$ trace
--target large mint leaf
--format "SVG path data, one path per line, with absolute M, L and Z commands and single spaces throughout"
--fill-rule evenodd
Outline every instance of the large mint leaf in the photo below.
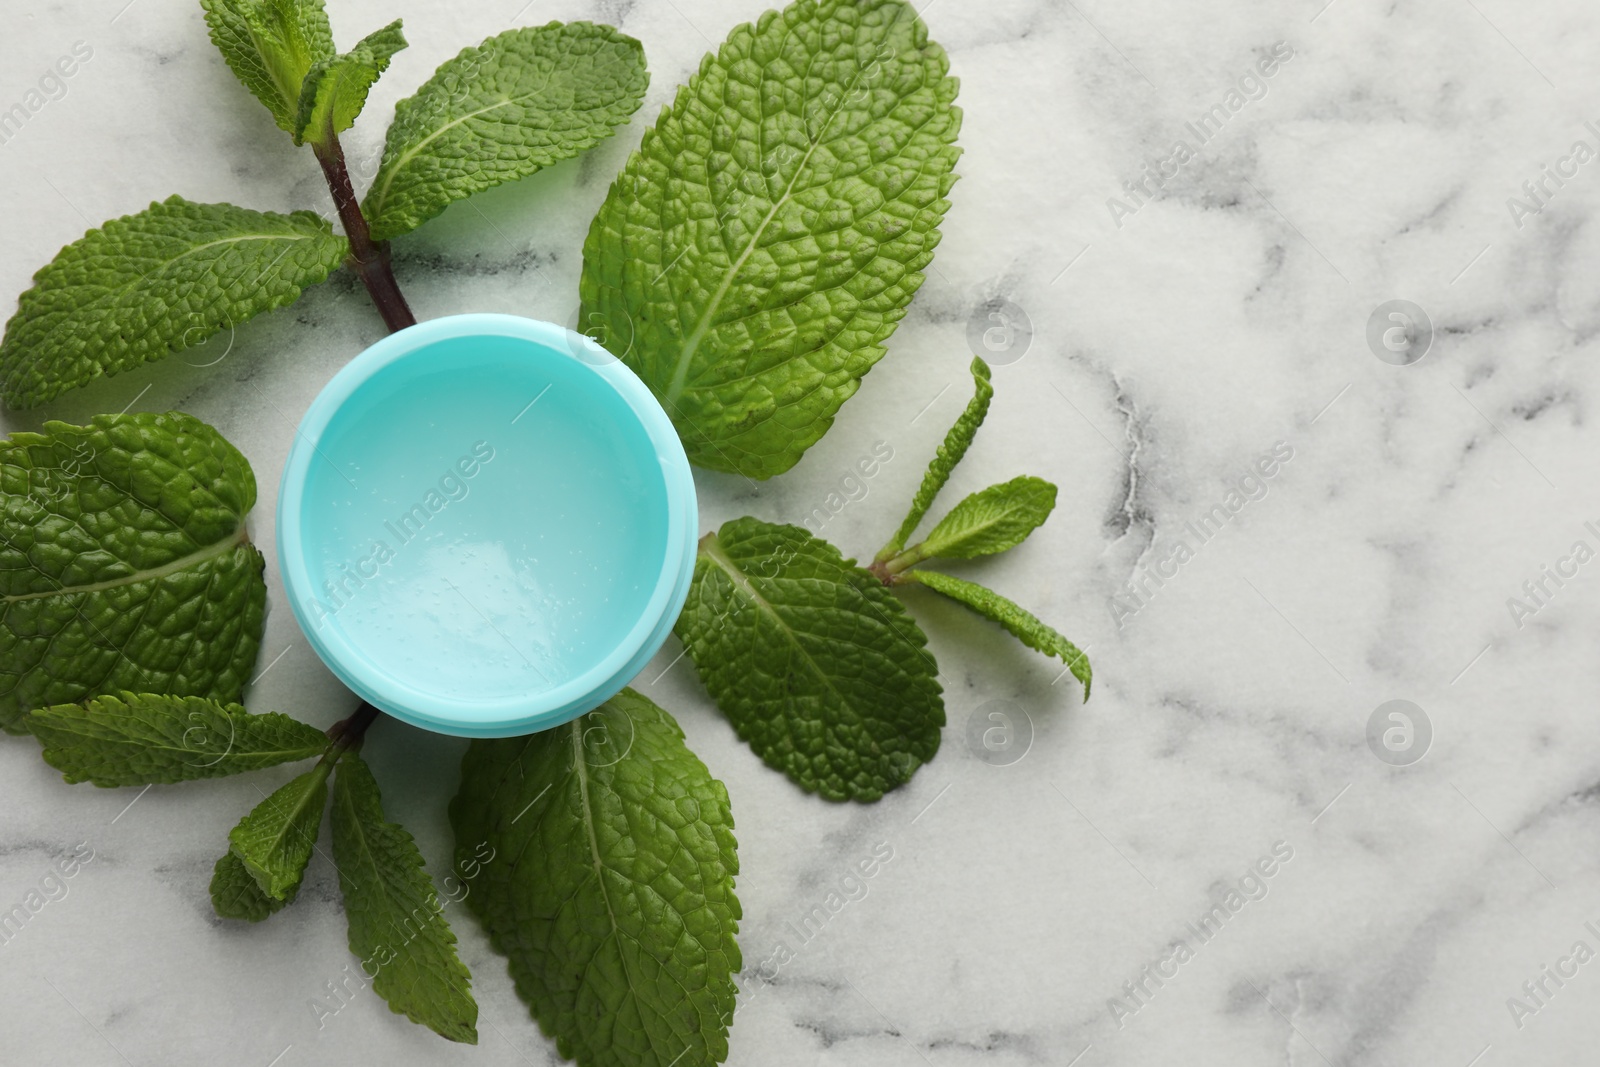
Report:
M 936 665 L 915 622 L 879 579 L 845 559 L 833 546 L 796 526 L 778 526 L 743 517 L 702 539 L 689 597 L 675 628 L 713 698 L 758 756 L 806 789 L 833 800 L 872 801 L 909 780 L 916 768 L 936 754 L 945 718 Z
M 453 202 L 580 154 L 608 136 L 638 108 L 649 79 L 640 43 L 612 28 L 584 22 L 512 29 L 465 50 L 440 67 L 415 95 L 398 103 L 381 164 L 362 206 L 375 240 L 386 240 L 413 230 Z
M 355 754 L 346 754 L 336 769 L 331 810 L 334 862 L 338 870 L 348 924 L 348 943 L 377 992 L 392 1009 L 452 1040 L 475 1044 L 478 1008 L 470 993 L 470 973 L 457 957 L 455 936 L 442 913 L 442 906 L 410 832 L 384 817 L 379 789 L 367 765 Z
M 953 471 L 965 455 L 987 414 L 993 394 L 990 369 L 982 359 L 975 357 L 970 368 L 974 381 L 974 396 L 948 432 L 932 460 L 914 497 L 912 505 L 897 532 L 875 557 L 877 562 L 885 562 L 901 552 Z
M 324 219 L 305 211 L 286 215 L 253 211 L 224 204 L 196 204 L 174 196 L 139 213 L 112 220 L 66 247 L 34 276 L 34 286 L 22 294 L 0 344 L 0 398 L 13 407 L 32 407 L 103 375 L 117 374 L 200 342 L 259 313 L 295 302 L 304 288 L 324 280 L 340 263 L 348 247 Z
M 248 539 L 244 518 L 255 502 L 255 479 L 245 458 L 209 426 L 183 413 L 98 416 L 85 428 L 49 421 L 43 434 L 17 433 L 0 443 L 0 729 L 23 733 L 26 711 L 122 691 L 154 692 L 236 702 L 254 667 L 262 628 L 265 594 L 262 557 Z
M 304 78 L 315 63 L 335 56 L 330 26 L 322 0 L 201 0 L 211 38 L 238 79 L 269 109 L 280 128 L 295 134 L 297 106 Z
M 72 783 L 87 781 L 105 787 L 177 782 L 230 775 L 321 755 L 329 739 L 314 727 L 279 713 L 251 714 L 241 706 L 202 698 L 125 693 L 95 697 L 81 704 L 64 704 L 34 711 L 24 723 L 44 744 L 44 758 Z
M 315 768 L 298 776 L 271 794 L 253 809 L 229 834 L 230 847 L 267 898 L 286 902 L 297 892 L 318 836 L 328 794 L 327 781 L 332 764 L 320 762 Z
M 708 1067 L 725 1059 L 736 991 L 731 976 L 742 967 L 735 935 L 741 908 L 733 890 L 738 863 L 727 791 L 684 744 L 682 731 L 666 712 L 631 690 L 624 690 L 598 709 L 566 725 L 527 737 L 473 741 L 462 765 L 461 788 L 450 809 L 459 855 L 486 855 L 466 902 L 485 924 L 494 946 L 508 957 L 517 990 L 563 1055 L 586 1067 Z
M 937 557 L 961 559 L 1000 553 L 1018 545 L 1048 518 L 1056 502 L 1057 490 L 1053 484 L 1035 477 L 1022 476 L 969 495 L 941 520 L 922 542 L 906 552 L 890 567 L 891 571 L 901 569 L 923 559 Z
M 940 572 L 913 570 L 898 576 L 897 580 L 917 582 L 963 604 L 975 612 L 999 624 L 1029 648 L 1060 659 L 1068 666 L 1074 677 L 1083 685 L 1085 701 L 1089 698 L 1092 676 L 1091 665 L 1086 655 L 1065 637 L 1021 607 L 1003 596 L 981 585 Z
M 209 888 L 214 909 L 220 917 L 259 923 L 290 903 L 298 893 L 298 883 L 291 889 L 284 899 L 276 899 L 265 894 L 254 877 L 235 853 L 229 850 L 216 862 Z
M 294 133 L 296 145 L 309 141 L 317 145 L 331 146 L 337 133 L 349 129 L 364 106 L 370 88 L 388 66 L 394 54 L 407 46 L 400 19 L 362 39 L 350 52 L 315 63 L 305 77 L 298 102 Z
M 613 185 L 587 236 L 580 284 L 583 316 L 662 400 L 695 464 L 763 478 L 788 470 L 823 433 L 878 359 L 932 258 L 951 185 L 960 117 L 945 54 L 905 0 L 800 0 L 735 30 L 679 92 Z

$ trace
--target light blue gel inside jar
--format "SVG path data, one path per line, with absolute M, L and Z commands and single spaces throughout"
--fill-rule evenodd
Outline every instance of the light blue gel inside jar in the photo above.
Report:
M 504 315 L 472 314 L 431 320 L 380 340 L 345 366 L 313 401 L 300 426 L 279 487 L 278 560 L 292 610 L 317 654 L 346 685 L 381 710 L 426 729 L 464 736 L 512 736 L 556 726 L 593 708 L 623 687 L 659 649 L 684 603 L 693 569 L 697 512 L 692 476 L 677 433 L 653 396 L 631 371 L 588 339 L 553 324 Z

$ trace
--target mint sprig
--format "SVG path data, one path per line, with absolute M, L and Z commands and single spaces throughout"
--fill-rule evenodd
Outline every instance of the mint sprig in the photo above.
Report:
M 1061 658 L 1083 686 L 1084 700 L 1088 699 L 1092 674 L 1088 658 L 1070 641 L 1008 598 L 967 579 L 912 568 L 927 560 L 937 558 L 963 559 L 1003 552 L 1019 545 L 1050 516 L 1058 491 L 1052 483 L 1026 475 L 967 496 L 939 522 L 924 540 L 906 549 L 905 543 L 914 533 L 957 464 L 964 458 L 987 414 L 993 393 L 989 367 L 976 357 L 971 364 L 975 394 L 932 459 L 904 522 L 876 556 L 871 570 L 887 587 L 910 582 L 927 586 L 1004 627 L 1031 649 Z
M 968 496 L 915 545 L 904 547 L 975 438 L 994 394 L 989 367 L 977 358 L 971 363 L 975 394 L 933 457 L 906 518 L 869 568 L 860 568 L 829 543 L 798 527 L 773 525 L 748 517 L 731 521 L 702 540 L 689 596 L 675 630 L 709 693 L 740 735 L 763 760 L 803 788 L 834 800 L 872 801 L 903 784 L 936 753 L 945 716 L 935 661 L 925 647 L 927 639 L 889 589 L 909 583 L 924 584 L 1002 626 L 1032 649 L 1062 658 L 1089 694 L 1091 670 L 1087 657 L 1068 640 L 1009 599 L 966 579 L 913 569 L 930 558 L 962 559 L 998 553 L 1020 545 L 1052 512 L 1058 490 L 1045 480 L 1025 475 Z

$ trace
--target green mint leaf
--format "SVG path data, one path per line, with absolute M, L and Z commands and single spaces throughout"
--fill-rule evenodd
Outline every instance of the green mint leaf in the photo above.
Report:
M 736 29 L 677 94 L 611 188 L 586 238 L 580 288 L 583 316 L 657 395 L 677 426 L 692 463 L 763 479 L 787 470 L 827 431 L 836 413 L 878 359 L 931 262 L 952 183 L 960 116 L 945 54 L 905 0 L 801 0 Z
M 648 80 L 642 45 L 611 27 L 582 22 L 513 29 L 466 49 L 440 67 L 415 95 L 398 103 L 381 164 L 362 206 L 375 241 L 384 241 L 411 231 L 456 201 L 575 156 L 612 134 L 640 105 Z
M 875 557 L 877 562 L 884 563 L 901 552 L 956 466 L 964 456 L 986 416 L 993 394 L 989 367 L 982 359 L 974 357 L 970 368 L 974 379 L 974 395 L 961 415 L 948 432 L 926 471 L 909 511 L 897 532 Z
M 1084 700 L 1089 698 L 1092 675 L 1090 661 L 1068 639 L 1010 600 L 978 584 L 940 572 L 913 570 L 898 576 L 899 581 L 914 581 L 961 603 L 978 614 L 1000 624 L 1029 648 L 1061 659 L 1084 687 Z
M 282 901 L 288 900 L 298 889 L 316 842 L 328 794 L 327 782 L 331 763 L 320 763 L 315 768 L 298 776 L 266 798 L 229 833 L 230 846 L 266 896 Z
M 248 463 L 218 432 L 188 414 L 136 414 L 96 417 L 85 428 L 49 421 L 41 433 L 17 433 L 0 443 L 0 729 L 26 733 L 26 711 L 122 691 L 156 692 L 237 702 L 253 670 L 262 630 L 265 595 L 262 554 L 249 542 L 244 519 L 255 501 L 256 484 Z
M 216 862 L 209 889 L 214 909 L 220 917 L 259 923 L 292 902 L 298 891 L 298 883 L 291 889 L 284 899 L 274 899 L 263 892 L 253 876 L 237 855 L 229 850 Z
M 400 19 L 362 39 L 351 51 L 330 59 L 318 60 L 305 76 L 299 98 L 293 133 L 296 145 L 308 142 L 331 147 L 336 134 L 351 127 L 364 106 L 370 88 L 387 68 L 394 54 L 407 47 Z
M 517 989 L 562 1055 L 585 1067 L 707 1067 L 725 1060 L 736 991 L 731 975 L 743 966 L 735 935 L 741 912 L 733 887 L 739 864 L 726 788 L 685 745 L 682 732 L 666 711 L 626 688 L 596 710 L 566 725 L 525 737 L 473 741 L 462 765 L 461 790 L 450 806 L 458 856 L 482 861 L 465 902 L 482 920 L 496 948 L 507 956 Z
M 327 736 L 315 728 L 280 713 L 251 714 L 241 706 L 202 698 L 127 693 L 95 697 L 82 704 L 64 704 L 34 711 L 25 723 L 44 745 L 44 759 L 71 783 L 88 781 L 103 787 L 167 783 L 226 776 L 321 755 L 328 743 Z
M 1053 484 L 1035 477 L 1023 476 L 988 488 L 968 496 L 940 521 L 923 541 L 889 563 L 888 568 L 892 574 L 928 557 L 968 558 L 999 553 L 1016 546 L 1048 518 L 1056 502 L 1057 490 Z
M 675 628 L 713 699 L 756 753 L 803 788 L 831 800 L 872 801 L 909 780 L 916 768 L 936 754 L 945 717 L 936 665 L 915 622 L 879 579 L 847 560 L 832 545 L 795 526 L 778 526 L 742 517 L 702 540 L 689 597 Z
M 32 407 L 104 375 L 114 375 L 196 344 L 259 313 L 295 302 L 304 288 L 322 281 L 341 263 L 348 247 L 326 221 L 306 210 L 287 215 L 253 211 L 224 204 L 196 204 L 174 196 L 139 213 L 112 220 L 69 245 L 34 276 L 34 286 L 23 294 L 0 342 L 0 397 L 11 407 Z
M 335 56 L 331 30 L 322 0 L 200 0 L 212 40 L 238 79 L 269 109 L 280 128 L 294 135 L 298 103 L 304 78 L 314 64 Z
M 477 1044 L 477 1007 L 470 993 L 470 974 L 456 954 L 456 938 L 442 914 L 442 905 L 410 832 L 384 818 L 379 788 L 366 763 L 353 753 L 343 756 L 335 773 L 331 818 L 334 862 L 337 868 L 348 922 L 348 943 L 375 990 L 393 1010 L 453 1041 Z

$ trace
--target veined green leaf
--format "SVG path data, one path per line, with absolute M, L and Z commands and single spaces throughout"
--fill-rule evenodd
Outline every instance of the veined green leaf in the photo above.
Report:
M 315 768 L 298 776 L 268 796 L 229 833 L 230 847 L 267 897 L 286 902 L 297 892 L 318 836 L 328 794 L 327 783 L 331 763 L 319 763 Z
M 453 202 L 580 154 L 609 135 L 638 108 L 649 79 L 640 43 L 612 28 L 585 22 L 551 23 L 545 26 L 513 29 L 465 50 L 439 68 L 417 93 L 397 105 L 381 164 L 362 206 L 375 240 L 386 240 L 413 230 Z
M 905 0 L 801 0 L 736 29 L 678 93 L 614 183 L 585 240 L 581 320 L 613 340 L 614 352 L 639 374 L 671 415 L 694 464 L 764 478 L 787 470 L 828 429 L 836 413 L 878 359 L 930 263 L 952 183 L 960 116 L 945 54 Z
M 214 909 L 220 917 L 259 923 L 292 902 L 298 891 L 298 882 L 281 901 L 266 895 L 239 857 L 230 850 L 216 862 L 209 890 Z
M 246 459 L 212 428 L 186 414 L 135 414 L 97 417 L 85 428 L 49 421 L 43 434 L 17 433 L 0 443 L 0 729 L 26 733 L 26 711 L 129 690 L 237 702 L 254 666 L 262 630 L 265 593 L 262 556 L 248 540 L 244 519 L 255 501 L 256 483 Z
M 294 132 L 295 144 L 309 142 L 330 146 L 336 134 L 350 128 L 364 106 L 370 88 L 387 68 L 394 54 L 407 46 L 400 19 L 362 39 L 351 51 L 330 59 L 318 60 L 305 77 L 298 101 Z
M 177 782 L 226 776 L 321 755 L 329 739 L 318 729 L 279 713 L 252 714 L 239 705 L 201 698 L 124 693 L 94 697 L 81 704 L 66 704 L 35 710 L 24 723 L 44 744 L 44 758 L 72 783 L 87 781 L 105 787 Z
M 339 875 L 348 923 L 348 943 L 377 992 L 394 1010 L 452 1040 L 476 1045 L 478 1008 L 470 993 L 470 974 L 456 954 L 456 937 L 442 914 L 442 906 L 411 833 L 384 817 L 378 785 L 365 762 L 353 753 L 342 756 L 335 773 L 331 814 L 334 859 Z
M 986 416 L 993 394 L 989 367 L 982 359 L 974 357 L 970 368 L 974 379 L 974 395 L 961 415 L 951 427 L 924 475 L 909 511 L 896 533 L 877 554 L 875 562 L 884 563 L 901 552 L 956 466 L 964 456 Z
M 348 247 L 327 222 L 307 210 L 287 215 L 253 211 L 224 204 L 196 204 L 174 196 L 139 213 L 112 220 L 69 245 L 34 276 L 34 286 L 23 294 L 0 342 L 0 396 L 10 407 L 32 407 L 104 375 L 113 375 L 196 344 L 259 313 L 295 302 L 305 287 L 321 282 L 341 263 Z
M 898 576 L 898 581 L 919 583 L 957 601 L 982 616 L 1000 624 L 1029 648 L 1061 659 L 1084 688 L 1084 700 L 1089 698 L 1092 676 L 1090 661 L 1069 640 L 1012 601 L 978 584 L 943 573 L 923 570 L 910 570 Z
M 1016 546 L 1047 519 L 1055 504 L 1057 491 L 1053 484 L 1035 477 L 1023 476 L 969 495 L 938 523 L 925 539 L 889 563 L 888 570 L 894 574 L 926 558 L 968 558 L 999 553 Z
M 294 134 L 297 105 L 305 76 L 315 63 L 335 56 L 331 30 L 322 0 L 201 0 L 212 41 L 240 81 L 269 109 L 280 128 Z
M 833 800 L 872 801 L 909 780 L 916 768 L 936 754 L 945 717 L 936 665 L 915 622 L 879 579 L 842 557 L 835 547 L 798 527 L 773 525 L 742 517 L 702 540 L 689 596 L 675 628 L 713 699 L 756 753 L 803 788 Z
M 624 690 L 598 709 L 566 725 L 525 737 L 473 741 L 462 765 L 461 789 L 450 808 L 459 856 L 486 846 L 492 850 L 474 881 L 466 902 L 482 920 L 496 948 L 508 957 L 517 989 L 561 1054 L 586 1067 L 709 1067 L 725 1059 L 736 991 L 731 975 L 742 967 L 735 935 L 741 908 L 733 890 L 738 863 L 727 790 L 685 746 L 682 732 L 667 713 L 632 690 Z

